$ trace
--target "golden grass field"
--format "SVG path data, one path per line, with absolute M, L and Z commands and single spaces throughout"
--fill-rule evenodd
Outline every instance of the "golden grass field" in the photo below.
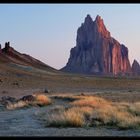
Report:
M 127 102 L 115 102 L 109 101 L 100 97 L 95 96 L 79 95 L 63 95 L 59 94 L 61 95 L 54 95 L 49 97 L 53 99 L 51 100 L 60 99 L 68 102 L 66 102 L 69 106 L 62 105 L 60 106 L 56 106 L 49 111 L 44 112 L 46 113 L 41 114 L 41 112 L 36 115 L 40 117 L 40 120 L 44 121 L 48 127 L 85 127 L 104 126 L 113 127 L 121 129 L 140 129 L 140 102 L 131 103 Z

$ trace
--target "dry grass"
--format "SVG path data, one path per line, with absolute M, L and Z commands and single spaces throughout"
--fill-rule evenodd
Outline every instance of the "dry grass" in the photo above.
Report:
M 138 102 L 136 103 L 120 102 L 119 103 L 108 101 L 102 98 L 94 96 L 76 96 L 68 95 L 66 96 L 59 96 L 58 98 L 71 100 L 70 105 L 72 106 L 69 108 L 58 108 L 55 110 L 47 113 L 47 118 L 46 120 L 49 126 L 61 126 L 66 127 L 70 126 L 79 127 L 85 126 L 88 124 L 90 126 L 98 126 L 96 125 L 105 126 L 110 126 L 117 127 L 121 129 L 139 129 L 140 127 L 140 103 Z M 72 100 L 70 99 L 72 96 Z
M 99 108 L 95 109 L 91 117 L 91 123 L 93 126 L 96 125 L 108 125 L 113 126 L 117 125 L 116 126 L 120 126 L 119 124 L 121 123 L 119 122 L 127 121 L 128 118 L 132 118 L 132 115 L 130 113 L 126 112 L 118 111 L 118 109 L 116 107 L 112 106 L 105 106 L 107 107 Z
M 85 106 L 81 106 L 83 107 L 72 107 L 75 108 L 80 111 L 83 115 L 88 116 L 92 115 L 94 109 L 91 107 Z
M 18 108 L 22 108 L 29 105 L 28 104 L 28 103 L 24 101 L 19 101 L 16 103 L 11 104 L 13 103 L 10 103 L 5 107 L 9 110 L 13 110 Z
M 62 127 L 60 126 L 66 127 L 70 126 L 75 127 L 81 127 L 85 125 L 86 125 L 85 117 L 89 117 L 92 113 L 93 112 L 93 108 L 89 107 L 72 107 L 67 109 L 62 106 L 57 106 L 59 107 L 56 107 L 50 110 L 50 112 L 47 112 L 45 116 L 46 118 L 46 120 L 48 124 L 48 126 L 57 126 Z
M 10 110 L 12 110 L 25 107 L 32 106 L 39 106 L 37 105 L 42 106 L 48 105 L 52 103 L 51 99 L 46 96 L 47 95 L 40 94 L 38 95 L 34 95 L 35 97 L 35 101 L 25 101 L 19 100 L 19 101 L 15 103 L 11 103 L 7 104 L 6 108 Z
M 77 106 L 90 106 L 95 108 L 96 107 L 104 106 L 105 105 L 110 104 L 110 102 L 103 99 L 103 98 L 92 96 L 83 96 L 85 97 L 80 97 L 82 98 L 71 103 L 72 105 Z
M 63 126 L 68 127 L 66 126 L 81 127 L 84 125 L 84 117 L 82 113 L 79 109 L 75 108 L 70 108 L 70 109 L 59 112 L 55 114 L 56 113 L 52 114 L 48 114 L 48 119 L 47 121 L 49 126 L 59 126 L 59 127 Z
M 140 116 L 140 102 L 135 102 L 137 103 L 131 103 L 128 108 L 128 111 L 133 114 L 137 116 Z
M 135 116 L 132 117 L 124 118 L 122 122 L 121 120 L 118 124 L 118 127 L 121 129 L 139 129 L 140 127 L 140 118 Z
M 45 95 L 41 94 L 34 96 L 36 97 L 36 101 L 35 102 L 39 105 L 47 105 L 51 104 L 51 99 L 49 98 Z

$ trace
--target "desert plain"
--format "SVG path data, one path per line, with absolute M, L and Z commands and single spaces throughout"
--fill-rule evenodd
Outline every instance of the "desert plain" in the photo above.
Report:
M 62 72 L 47 70 L 49 71 L 42 70 L 35 68 L 19 66 L 13 67 L 10 64 L 4 65 L 1 64 L 0 73 L 0 80 L 1 78 L 0 87 L 0 97 L 9 96 L 18 99 L 24 96 L 38 94 L 42 94 L 46 96 L 51 100 L 51 104 L 46 105 L 42 106 L 27 106 L 19 108 L 7 109 L 4 105 L 0 104 L 0 136 L 140 136 L 139 123 L 139 112 L 140 104 L 139 106 L 140 96 L 140 77 L 130 77 L 96 76 L 76 74 L 70 74 Z M 125 124 L 120 124 L 118 118 L 113 116 L 116 122 L 110 124 L 111 119 L 110 118 L 110 112 L 117 109 L 119 108 L 122 114 L 118 113 L 121 117 L 123 114 L 122 112 L 126 112 L 123 117 L 122 121 L 126 120 Z M 71 113 L 69 118 L 83 117 L 85 118 L 78 118 L 74 120 L 65 120 L 64 116 L 68 116 L 69 114 L 63 114 L 66 113 L 70 113 L 66 110 L 79 108 L 85 107 L 84 111 L 78 116 L 74 114 L 71 117 Z M 93 116 L 98 112 L 97 118 L 89 117 Z M 135 117 L 133 123 L 127 123 L 130 119 L 131 122 L 134 119 L 131 117 Z M 81 100 L 85 100 L 82 103 L 75 103 Z M 102 108 L 107 110 L 107 112 L 102 112 Z M 122 110 L 123 107 L 130 110 Z M 104 115 L 99 118 L 100 113 Z M 90 98 L 87 102 L 86 100 L 86 99 Z M 77 115 L 79 113 L 75 110 Z M 104 121 L 105 118 L 108 122 Z M 49 92 L 45 92 L 46 89 Z M 107 108 L 115 106 L 113 108 Z M 57 118 L 61 118 L 62 116 L 62 120 Z M 85 120 L 89 118 L 89 121 Z M 87 118 L 85 119 L 86 114 Z M 100 111 L 97 109 L 98 107 Z

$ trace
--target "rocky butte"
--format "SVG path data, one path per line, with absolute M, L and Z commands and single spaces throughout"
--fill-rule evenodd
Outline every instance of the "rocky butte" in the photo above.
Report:
M 128 49 L 125 45 L 121 44 L 111 36 L 110 32 L 105 27 L 103 19 L 98 15 L 97 16 L 95 20 L 96 21 L 93 21 L 90 15 L 87 15 L 85 19 L 84 23 L 81 24 L 77 31 L 76 46 L 70 50 L 70 57 L 66 66 L 61 69 L 62 71 L 74 73 L 92 74 L 107 75 L 116 75 L 120 74 L 125 75 L 129 75 L 131 72 L 131 68 L 128 56 Z

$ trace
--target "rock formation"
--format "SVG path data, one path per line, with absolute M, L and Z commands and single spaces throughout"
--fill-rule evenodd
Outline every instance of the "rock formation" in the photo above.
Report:
M 104 74 L 106 75 L 111 74 L 115 75 L 122 74 L 130 74 L 131 72 L 131 68 L 128 56 L 128 48 L 121 44 L 111 36 L 109 31 L 105 27 L 103 19 L 101 19 L 101 17 L 97 15 L 97 16 L 94 22 L 90 16 L 89 14 L 85 19 L 84 23 L 82 23 L 81 27 L 78 28 L 77 33 L 76 46 L 70 50 L 70 57 L 65 67 L 61 69 L 62 71 L 75 73 L 94 74 Z
M 10 46 L 10 42 L 5 42 L 5 46 L 2 50 L 2 52 L 10 56 L 12 56 L 13 52 L 14 54 L 14 49 Z
M 15 64 L 27 66 L 31 66 L 37 68 L 47 70 L 55 71 L 55 69 L 38 60 L 29 55 L 25 54 L 23 54 L 17 51 L 12 47 L 10 46 L 10 42 L 6 42 L 5 45 L 5 47 L 1 49 L 1 44 L 0 47 L 0 64 L 1 62 L 4 63 L 13 64 L 13 63 Z
M 132 71 L 134 75 L 140 75 L 140 67 L 139 63 L 135 60 L 134 59 L 132 66 Z

